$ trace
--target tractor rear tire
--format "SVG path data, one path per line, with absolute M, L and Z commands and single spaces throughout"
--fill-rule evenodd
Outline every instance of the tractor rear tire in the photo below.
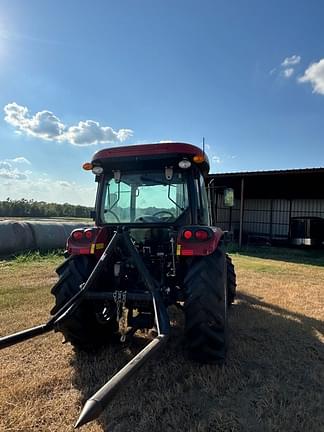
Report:
M 119 328 L 115 320 L 107 321 L 107 323 L 103 324 L 97 320 L 94 304 L 88 301 L 82 301 L 71 313 L 58 324 L 58 330 L 62 332 L 66 341 L 70 342 L 76 349 L 89 351 L 96 349 L 101 346 L 110 341 Z M 56 271 L 59 276 L 59 280 L 50 292 L 55 296 L 56 303 L 51 312 L 52 316 L 72 297 L 80 290 L 80 285 L 86 281 L 91 273 L 95 264 L 90 257 L 82 255 L 71 257 L 58 267 Z
M 226 254 L 227 270 L 227 298 L 228 306 L 230 307 L 233 302 L 234 304 L 234 302 L 236 295 L 236 276 L 234 266 L 231 259 L 228 254 Z
M 196 257 L 191 264 L 184 281 L 187 297 L 184 308 L 186 321 L 185 326 L 185 334 L 190 358 L 195 361 L 202 363 L 215 364 L 221 364 L 225 361 L 228 342 L 228 337 L 227 310 L 228 306 L 227 295 L 227 263 L 226 256 L 222 248 L 218 248 L 211 255 L 202 257 Z

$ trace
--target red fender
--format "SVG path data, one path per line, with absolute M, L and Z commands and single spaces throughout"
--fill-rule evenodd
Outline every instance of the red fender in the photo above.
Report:
M 109 229 L 105 228 L 95 227 L 89 228 L 81 228 L 73 230 L 68 239 L 67 240 L 67 251 L 69 255 L 94 255 L 98 258 L 100 258 L 112 235 Z
M 207 226 L 186 226 L 181 229 L 178 234 L 177 243 L 177 256 L 204 256 L 212 254 L 218 247 L 222 237 L 223 237 L 224 233 L 220 228 Z

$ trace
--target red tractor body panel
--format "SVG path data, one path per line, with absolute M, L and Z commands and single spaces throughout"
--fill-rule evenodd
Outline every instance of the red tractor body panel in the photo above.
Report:
M 224 233 L 220 228 L 204 226 L 187 226 L 180 229 L 178 234 L 176 248 L 176 254 L 179 256 L 204 256 L 209 255 L 215 251 Z M 95 228 L 77 229 L 72 232 L 67 241 L 67 250 L 70 255 L 95 255 L 98 259 L 101 256 L 109 241 L 112 236 L 112 232 L 110 228 L 104 227 L 93 227 Z M 206 238 L 202 239 L 196 238 L 197 234 L 206 233 Z M 183 234 L 187 232 L 192 233 L 191 237 L 187 239 Z M 86 233 L 92 232 L 92 237 L 87 238 Z
M 67 246 L 66 244 L 67 252 L 71 255 L 95 255 L 98 259 L 101 256 L 109 241 L 111 237 L 111 230 L 106 228 L 92 227 L 94 228 L 78 229 L 74 230 L 71 234 L 67 240 Z M 86 237 L 86 233 L 92 232 L 92 236 Z
M 117 158 L 135 156 L 151 156 L 155 154 L 164 155 L 177 154 L 181 154 L 190 156 L 199 155 L 203 155 L 203 151 L 198 147 L 191 144 L 181 143 L 159 143 L 155 144 L 144 144 L 121 147 L 109 148 L 101 150 L 95 153 L 92 159 L 93 160 L 103 159 L 108 158 Z
M 177 243 L 177 250 L 176 252 L 178 256 L 204 256 L 212 254 L 217 248 L 224 233 L 221 229 L 216 227 L 202 226 L 189 226 L 181 228 L 178 234 Z M 202 240 L 201 237 L 206 237 Z

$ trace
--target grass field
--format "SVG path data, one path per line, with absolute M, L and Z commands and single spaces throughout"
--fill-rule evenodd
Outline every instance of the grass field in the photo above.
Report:
M 222 368 L 196 365 L 187 360 L 182 337 L 183 320 L 180 312 L 172 311 L 173 323 L 170 345 L 155 359 L 149 361 L 127 387 L 118 395 L 98 421 L 86 426 L 82 430 L 91 432 L 108 431 L 118 432 L 139 431 L 181 431 L 198 432 L 211 431 L 324 431 L 324 286 L 324 254 L 320 252 L 310 253 L 299 251 L 266 248 L 245 251 L 232 254 L 237 273 L 239 295 L 230 315 L 231 342 L 226 366 Z M 143 346 L 145 339 L 142 335 L 128 348 L 113 347 L 102 350 L 96 356 L 88 354 L 76 355 L 68 344 L 61 345 L 61 334 L 52 334 L 0 351 L 0 431 L 21 432 L 35 431 L 58 432 L 71 431 L 84 401 Z M 63 259 L 58 255 L 42 256 L 33 254 L 27 257 L 0 262 L 0 331 L 2 335 L 45 321 L 52 303 L 50 288 L 56 280 L 54 269 Z

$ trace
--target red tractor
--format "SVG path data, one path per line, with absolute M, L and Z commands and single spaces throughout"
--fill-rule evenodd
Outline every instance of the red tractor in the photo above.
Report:
M 140 329 L 154 329 L 157 335 L 148 345 L 86 403 L 75 427 L 80 426 L 97 417 L 115 392 L 141 364 L 166 342 L 169 334 L 170 322 L 167 308 L 173 304 L 183 310 L 185 317 L 185 338 L 190 358 L 198 362 L 222 364 L 225 360 L 228 343 L 228 308 L 235 298 L 236 280 L 233 264 L 224 250 L 224 232 L 219 228 L 211 226 L 205 181 L 209 168 L 208 159 L 202 150 L 193 145 L 181 143 L 162 143 L 105 149 L 96 153 L 91 162 L 84 164 L 84 169 L 92 171 L 98 184 L 96 203 L 94 212 L 95 227 L 74 230 L 67 242 L 67 259 L 57 270 L 59 278 L 51 293 L 55 296 L 55 305 L 51 311 L 52 317 L 46 324 L 0 339 L 0 347 L 5 347 L 51 330 L 61 331 L 67 340 L 77 349 L 91 350 L 118 340 L 125 341 Z

